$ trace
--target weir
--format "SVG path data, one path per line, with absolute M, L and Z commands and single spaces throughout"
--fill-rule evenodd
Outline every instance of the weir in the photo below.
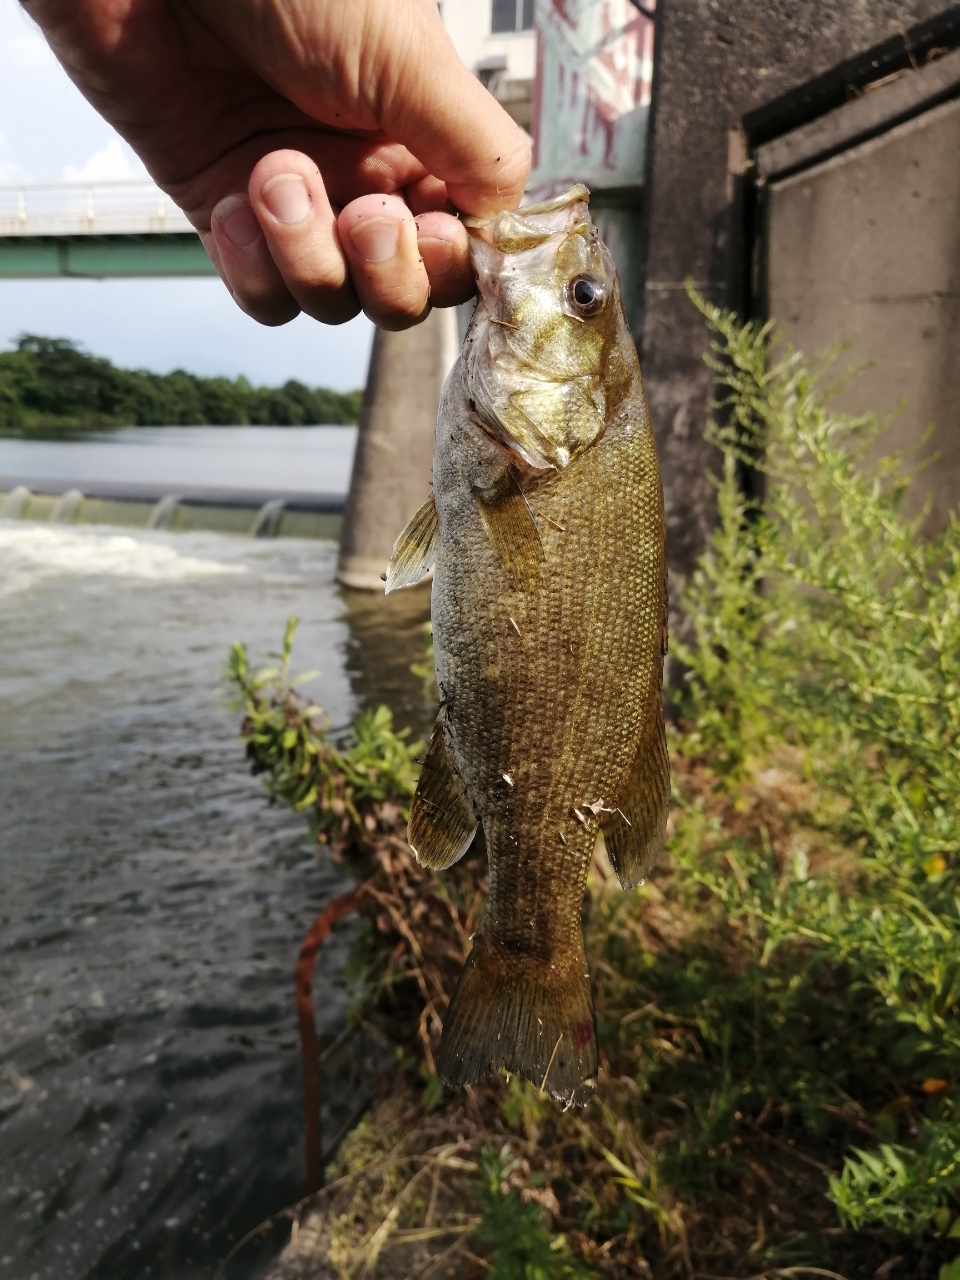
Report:
M 146 528 L 151 529 L 170 529 L 181 499 L 179 494 L 167 494 L 156 503 L 148 518 Z
M 175 494 L 158 492 L 149 486 L 85 482 L 85 491 L 76 485 L 20 478 L 0 477 L 0 519 L 65 524 L 105 524 L 131 528 L 160 529 L 182 532 L 202 530 L 258 538 L 294 537 L 339 540 L 345 498 L 339 494 L 285 493 L 191 487 L 185 487 Z

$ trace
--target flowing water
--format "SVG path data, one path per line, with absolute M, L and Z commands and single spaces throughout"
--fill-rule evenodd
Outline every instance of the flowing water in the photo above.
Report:
M 340 593 L 333 583 L 334 544 L 0 522 L 0 1280 L 210 1277 L 233 1242 L 304 1192 L 299 1052 L 291 982 L 298 945 L 317 910 L 349 885 L 343 873 L 309 847 L 302 819 L 265 803 L 261 782 L 248 774 L 237 735 L 238 718 L 216 690 L 228 644 L 244 638 L 257 658 L 279 645 L 286 616 L 300 615 L 294 668 L 322 670 L 309 692 L 329 710 L 334 726 L 347 725 L 359 706 L 388 701 L 400 721 L 421 734 L 431 719 L 429 700 L 408 666 L 420 656 L 429 595 L 420 590 L 385 599 Z M 347 921 L 320 954 L 315 991 L 319 1030 L 329 1041 L 344 1027 L 351 996 L 343 968 L 355 933 Z M 325 1073 L 323 1122 L 328 1137 L 350 1118 L 370 1088 L 374 1067 L 351 1052 L 349 1066 Z M 242 1252 L 227 1276 L 261 1275 L 268 1245 Z

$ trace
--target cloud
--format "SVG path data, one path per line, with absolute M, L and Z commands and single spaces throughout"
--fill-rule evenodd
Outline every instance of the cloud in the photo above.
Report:
M 28 180 L 28 176 L 20 164 L 15 161 L 0 161 L 0 185 L 12 185 L 16 183 L 21 183 Z
M 45 66 L 56 65 L 56 59 L 40 32 L 29 23 L 24 14 L 25 24 L 29 29 L 23 35 L 7 36 L 3 39 L 0 60 L 11 68 L 34 69 Z
M 146 177 L 146 172 L 139 160 L 133 157 L 133 162 L 118 137 L 112 137 L 105 146 L 95 153 L 81 166 L 68 165 L 64 167 L 61 180 L 69 182 L 93 182 L 134 180 Z

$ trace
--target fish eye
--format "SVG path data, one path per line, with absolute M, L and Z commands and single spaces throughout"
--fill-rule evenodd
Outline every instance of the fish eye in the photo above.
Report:
M 606 292 L 603 282 L 591 276 L 584 275 L 576 278 L 568 284 L 568 297 L 571 307 L 580 317 L 587 318 L 597 315 L 604 307 L 606 302 Z

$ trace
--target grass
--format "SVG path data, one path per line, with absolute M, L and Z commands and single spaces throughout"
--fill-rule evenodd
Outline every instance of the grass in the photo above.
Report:
M 330 744 L 318 711 L 289 688 L 289 639 L 281 667 L 252 676 L 243 649 L 234 649 L 232 678 L 245 703 L 248 752 L 276 797 L 307 811 L 320 836 L 357 865 L 379 894 L 359 963 L 366 970 L 366 1007 L 398 1048 L 382 1103 L 341 1148 L 329 1187 L 311 1207 L 316 1275 L 494 1275 L 532 1280 L 579 1276 L 960 1278 L 960 1015 L 960 812 L 960 524 L 932 533 L 904 510 L 914 476 L 903 456 L 874 459 L 884 423 L 832 410 L 825 363 L 813 372 L 767 326 L 745 325 L 693 295 L 713 334 L 711 361 L 723 392 L 711 436 L 720 453 L 717 528 L 683 597 L 690 633 L 675 651 L 685 671 L 679 726 L 671 732 L 675 790 L 666 850 L 647 884 L 622 894 L 600 849 L 590 879 L 585 934 L 598 1011 L 601 1067 L 597 1097 L 583 1113 L 561 1113 L 531 1085 L 501 1078 L 453 1095 L 439 1085 L 433 1068 L 443 1013 L 482 904 L 485 868 L 480 850 L 440 878 L 418 869 L 403 842 L 403 821 L 416 774 L 411 747 L 394 735 L 386 712 L 360 722 L 350 742 Z M 743 474 L 758 476 L 763 501 L 744 497 Z

